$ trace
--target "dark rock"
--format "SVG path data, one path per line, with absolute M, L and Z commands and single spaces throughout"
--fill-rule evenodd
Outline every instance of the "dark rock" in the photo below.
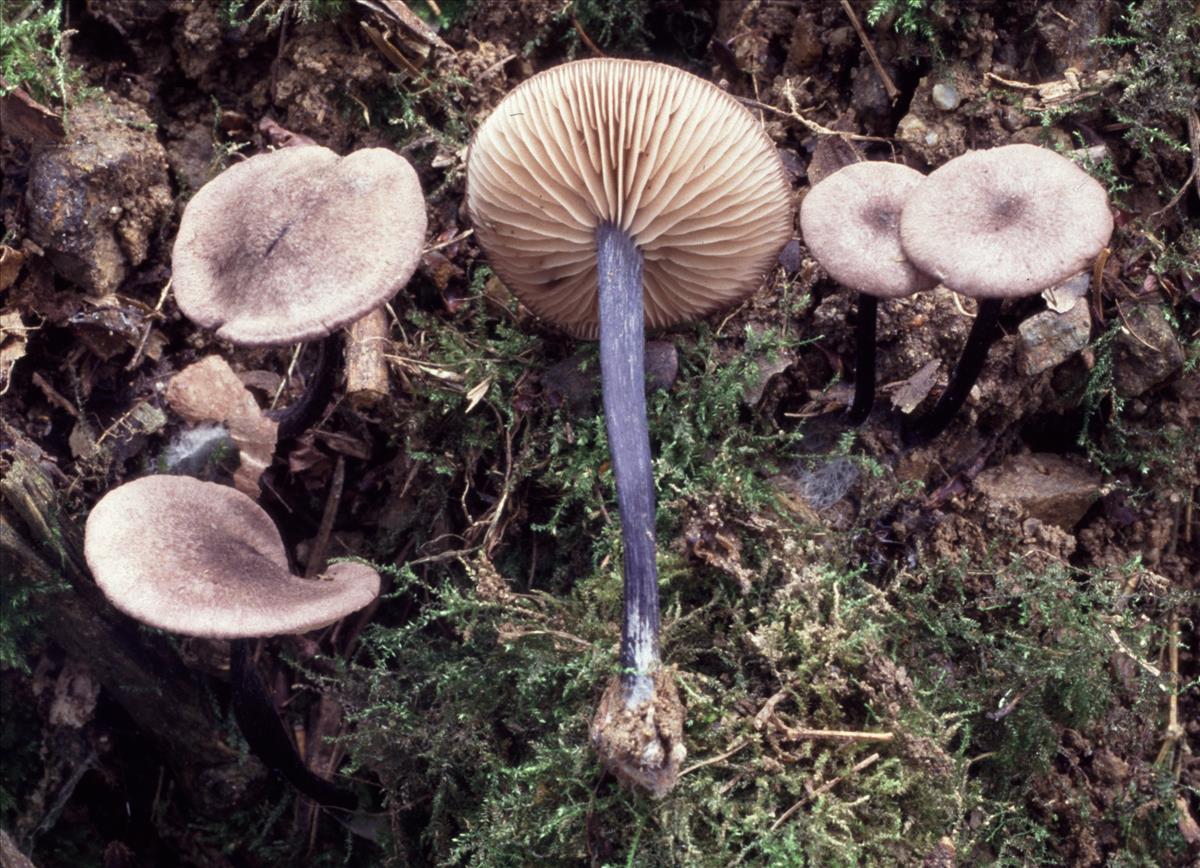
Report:
M 1056 454 L 1023 454 L 1010 457 L 1004 464 L 981 472 L 974 482 L 975 489 L 991 500 L 1015 506 L 1031 517 L 1068 531 L 1076 525 L 1100 494 L 1099 475 Z
M 27 199 L 30 237 L 45 249 L 46 255 L 61 276 L 100 296 L 114 291 L 133 268 L 146 260 L 151 242 L 172 205 L 165 151 L 154 134 L 152 121 L 140 107 L 118 98 L 88 102 L 76 108 L 70 116 L 71 137 L 68 143 L 39 152 L 31 162 Z
M 1091 321 L 1090 313 L 1086 304 L 1076 304 L 1063 314 L 1048 310 L 1031 317 L 1020 324 L 1018 342 L 1018 363 L 1023 376 L 1032 376 L 1060 364 L 1087 346 L 1090 335 Z
M 1175 331 L 1161 307 L 1154 305 L 1138 306 L 1125 314 L 1123 325 L 1114 345 L 1114 380 L 1117 393 L 1126 398 L 1140 396 L 1180 372 L 1184 363 L 1184 354 Z

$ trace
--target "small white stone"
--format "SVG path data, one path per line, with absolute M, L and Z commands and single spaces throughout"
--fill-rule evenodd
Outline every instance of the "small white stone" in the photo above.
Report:
M 932 91 L 931 98 L 936 107 L 944 111 L 952 111 L 960 105 L 961 99 L 955 86 L 951 84 L 938 83 L 933 86 Z

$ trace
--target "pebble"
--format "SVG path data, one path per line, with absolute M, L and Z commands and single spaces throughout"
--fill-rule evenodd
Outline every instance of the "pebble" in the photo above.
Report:
M 936 107 L 944 111 L 953 111 L 961 104 L 961 98 L 956 88 L 953 84 L 938 83 L 933 86 L 932 91 L 931 98 Z

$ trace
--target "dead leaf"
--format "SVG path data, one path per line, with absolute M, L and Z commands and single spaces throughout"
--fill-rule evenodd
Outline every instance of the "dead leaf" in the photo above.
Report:
M 0 245 L 0 292 L 6 290 L 15 283 L 25 258 L 24 253 L 6 245 Z
M 486 395 L 493 381 L 493 377 L 489 376 L 479 383 L 469 389 L 466 395 L 468 402 L 465 413 L 470 413 L 474 408 Z
M 10 384 L 12 374 L 18 361 L 25 356 L 27 347 L 27 334 L 29 330 L 24 324 L 19 313 L 9 312 L 0 315 L 0 395 L 6 393 Z
M 273 458 L 277 440 L 278 423 L 266 417 L 249 391 L 226 362 L 220 356 L 209 356 L 190 366 L 172 378 L 167 388 L 166 398 L 173 411 L 192 425 L 215 422 L 224 424 L 239 450 L 241 461 L 234 475 L 235 487 L 249 496 L 257 498 L 262 474 Z
M 911 413 L 927 396 L 932 389 L 936 382 L 936 376 L 941 363 L 936 359 L 930 361 L 914 374 L 900 384 L 891 398 L 893 405 L 905 414 Z

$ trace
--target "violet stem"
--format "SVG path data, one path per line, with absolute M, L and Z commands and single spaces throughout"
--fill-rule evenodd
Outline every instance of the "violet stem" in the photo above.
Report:
M 962 354 L 945 390 L 932 410 L 923 417 L 914 421 L 904 430 L 903 439 L 906 446 L 918 445 L 934 438 L 943 432 L 962 406 L 982 371 L 989 350 L 997 335 L 997 325 L 1003 299 L 986 298 L 979 301 L 977 313 Z
M 251 639 L 233 639 L 231 643 L 231 658 L 232 708 L 239 728 L 252 752 L 270 768 L 283 776 L 295 789 L 322 805 L 352 810 L 358 806 L 355 795 L 316 775 L 304 762 L 278 714 L 254 663 L 250 658 Z
M 655 542 L 655 497 L 646 407 L 644 361 L 643 256 L 627 233 L 607 222 L 597 228 L 601 377 L 606 426 L 619 506 L 624 552 L 624 603 L 619 661 L 627 708 L 650 700 L 653 692 L 652 675 L 661 665 L 658 638 L 660 620 Z
M 859 292 L 857 306 L 855 390 L 853 402 L 847 413 L 847 423 L 853 426 L 861 425 L 869 416 L 873 406 L 875 394 L 876 328 L 878 300 L 875 296 Z
M 316 365 L 301 396 L 292 404 L 269 415 L 278 421 L 277 441 L 282 442 L 299 436 L 315 423 L 329 404 L 343 364 L 342 335 L 335 333 L 320 340 Z

